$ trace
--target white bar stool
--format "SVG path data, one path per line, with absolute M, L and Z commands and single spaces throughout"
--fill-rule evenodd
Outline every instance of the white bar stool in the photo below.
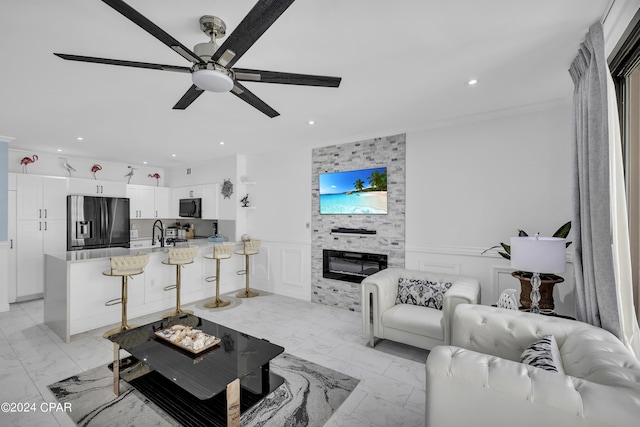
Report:
M 194 246 L 190 246 L 185 248 L 173 248 L 168 250 L 168 259 L 161 262 L 166 265 L 176 265 L 176 284 L 164 287 L 165 291 L 176 289 L 176 308 L 174 311 L 164 314 L 162 319 L 175 316 L 182 314 L 193 314 L 193 311 L 189 310 L 182 310 L 180 301 L 181 295 L 181 269 L 184 265 L 193 263 L 198 251 L 198 248 Z
M 213 245 L 213 255 L 204 255 L 203 257 L 207 259 L 214 259 L 216 262 L 216 272 L 215 276 L 210 276 L 205 279 L 208 282 L 216 281 L 216 294 L 215 299 L 204 304 L 204 307 L 209 308 L 218 308 L 226 306 L 230 304 L 230 301 L 220 299 L 220 266 L 221 260 L 230 258 L 234 251 L 234 243 L 224 242 L 226 243 L 217 243 Z
M 101 273 L 106 276 L 116 276 L 121 277 L 121 297 L 107 301 L 104 305 L 111 306 L 121 304 L 121 325 L 104 333 L 102 337 L 107 338 L 117 333 L 133 328 L 134 326 L 128 325 L 127 320 L 128 281 L 128 278 L 132 276 L 142 274 L 148 262 L 149 258 L 148 254 L 137 254 L 139 255 L 111 257 L 110 260 L 111 266 L 110 270 Z
M 244 274 L 246 278 L 245 282 L 246 286 L 245 290 L 238 293 L 235 297 L 242 298 L 251 298 L 259 295 L 259 293 L 254 291 L 250 290 L 249 285 L 249 264 L 250 266 L 249 258 L 250 256 L 258 254 L 261 245 L 261 241 L 257 240 L 249 240 L 243 242 L 243 249 L 234 253 L 245 256 L 245 270 L 241 270 L 237 272 L 238 275 L 242 275 Z

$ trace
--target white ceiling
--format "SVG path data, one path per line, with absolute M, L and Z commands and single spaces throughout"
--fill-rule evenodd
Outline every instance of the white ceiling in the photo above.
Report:
M 66 61 L 54 56 L 53 52 L 186 66 L 190 63 L 100 0 L 3 0 L 0 9 L 0 135 L 16 138 L 8 146 L 38 154 L 62 149 L 67 156 L 167 167 L 239 153 L 247 154 L 276 149 L 333 144 L 418 129 L 462 117 L 569 98 L 574 88 L 567 70 L 589 26 L 604 15 L 611 0 L 401 0 L 297 0 L 237 63 L 236 67 L 343 77 L 339 89 L 281 85 L 245 82 L 245 86 L 282 115 L 272 120 L 231 94 L 205 93 L 183 112 L 171 108 L 192 83 L 188 74 Z M 224 19 L 228 35 L 253 6 L 256 0 L 127 0 L 130 5 L 188 47 L 207 40 L 198 25 L 199 16 L 211 13 Z M 465 84 L 471 77 L 480 80 L 476 87 Z

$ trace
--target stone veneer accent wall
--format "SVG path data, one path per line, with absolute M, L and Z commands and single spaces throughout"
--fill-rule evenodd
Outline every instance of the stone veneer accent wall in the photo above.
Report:
M 388 267 L 404 267 L 405 259 L 405 172 L 406 134 L 401 134 L 358 142 L 317 148 L 312 151 L 312 199 L 311 300 L 318 303 L 360 312 L 360 284 L 322 278 L 323 249 L 342 250 L 383 254 L 388 255 Z M 319 180 L 318 175 L 322 173 L 366 169 L 376 167 L 387 167 L 388 215 L 321 215 L 319 205 Z M 374 235 L 331 235 L 331 229 L 338 227 L 374 229 L 378 232 Z

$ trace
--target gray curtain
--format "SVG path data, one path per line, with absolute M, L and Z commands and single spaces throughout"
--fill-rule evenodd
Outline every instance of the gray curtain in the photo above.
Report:
M 575 86 L 573 104 L 574 147 L 573 184 L 573 238 L 576 297 L 576 312 L 579 320 L 601 327 L 621 338 L 621 333 L 616 294 L 615 277 L 612 254 L 609 161 L 609 129 L 608 124 L 606 64 L 602 25 L 598 22 L 592 25 L 569 70 Z

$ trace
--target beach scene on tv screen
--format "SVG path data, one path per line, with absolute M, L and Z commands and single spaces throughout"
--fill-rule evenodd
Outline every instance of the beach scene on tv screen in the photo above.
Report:
M 387 214 L 387 172 L 385 167 L 359 170 L 319 174 L 320 198 L 320 214 Z

